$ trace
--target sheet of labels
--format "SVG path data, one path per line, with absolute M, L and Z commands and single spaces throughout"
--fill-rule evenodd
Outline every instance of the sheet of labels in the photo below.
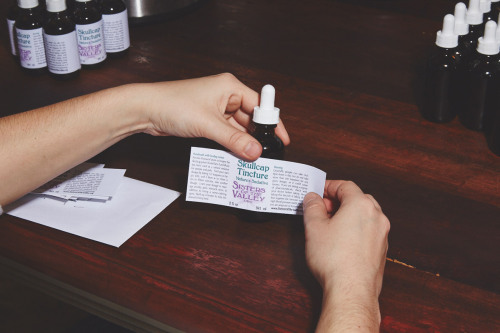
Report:
M 298 215 L 303 215 L 302 203 L 304 196 L 309 192 L 315 192 L 322 196 L 326 179 L 326 173 L 312 166 L 293 162 L 263 158 L 250 162 L 242 160 L 230 153 L 224 151 L 197 147 L 192 147 L 191 151 L 186 199 L 188 201 L 207 203 L 233 207 L 252 211 Z

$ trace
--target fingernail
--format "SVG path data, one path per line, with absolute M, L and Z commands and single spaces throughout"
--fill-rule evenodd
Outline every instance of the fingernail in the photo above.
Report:
M 260 154 L 260 146 L 257 142 L 253 141 L 250 141 L 245 148 L 244 152 L 245 154 L 246 155 L 251 158 L 257 158 Z

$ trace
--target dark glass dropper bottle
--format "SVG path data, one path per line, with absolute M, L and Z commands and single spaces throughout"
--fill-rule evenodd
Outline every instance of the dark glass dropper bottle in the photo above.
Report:
M 77 43 L 75 25 L 69 16 L 64 0 L 47 0 L 47 18 L 44 27 L 44 35 L 48 68 L 52 76 L 58 79 L 65 80 L 74 78 L 79 75 L 81 67 Z
M 111 58 L 114 58 L 122 56 L 127 53 L 130 47 L 130 40 L 128 22 L 127 8 L 123 0 L 103 0 L 101 6 L 102 15 L 104 24 L 104 31 L 106 51 L 107 55 Z
M 495 37 L 497 25 L 494 21 L 488 21 L 485 27 L 484 37 L 479 38 L 476 55 L 468 65 L 465 74 L 465 101 L 464 106 L 459 114 L 459 118 L 463 125 L 468 128 L 473 130 L 482 131 L 489 122 L 484 120 L 495 112 L 498 105 L 498 80 L 500 76 L 500 64 L 498 56 L 499 48 Z
M 284 145 L 280 138 L 275 133 L 276 127 L 279 122 L 279 116 L 280 112 L 279 108 L 274 107 L 275 95 L 275 90 L 273 86 L 268 84 L 262 88 L 260 106 L 255 107 L 254 111 L 252 127 L 252 134 L 259 142 L 262 146 L 262 152 L 261 157 L 282 160 L 284 157 Z M 241 211 L 241 218 L 244 220 L 254 222 L 263 222 L 268 220 L 272 217 L 271 213 L 265 213 L 249 211 Z
M 43 18 L 39 8 L 38 0 L 19 0 L 19 14 L 15 23 L 15 29 L 17 36 L 17 40 L 20 62 L 21 66 L 26 73 L 37 75 L 46 73 L 47 67 L 43 38 L 43 31 L 42 26 Z
M 459 48 L 464 56 L 464 60 L 467 62 L 469 61 L 469 57 L 475 52 L 477 45 L 478 38 L 481 37 L 484 30 L 483 19 L 483 15 L 480 10 L 480 5 L 479 0 L 470 0 L 466 15 L 466 22 L 469 26 L 469 33 L 462 38 L 461 37 Z
M 454 16 L 448 13 L 443 20 L 443 29 L 437 32 L 436 42 L 436 46 L 433 53 L 429 59 L 426 71 L 425 93 L 422 114 L 424 118 L 431 121 L 440 123 L 449 122 L 455 118 L 458 105 L 457 101 L 459 85 L 458 74 L 461 63 L 461 55 L 458 51 L 458 37 L 454 32 Z

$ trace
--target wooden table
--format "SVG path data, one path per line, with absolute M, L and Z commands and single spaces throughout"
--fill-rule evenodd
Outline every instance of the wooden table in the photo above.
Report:
M 120 84 L 189 78 L 229 71 L 255 90 L 270 82 L 277 88 L 277 103 L 292 140 L 286 159 L 311 164 L 327 172 L 328 178 L 351 179 L 377 198 L 392 223 L 389 252 L 381 298 L 382 332 L 500 332 L 500 190 L 500 158 L 489 152 L 482 134 L 464 129 L 457 120 L 441 125 L 424 121 L 417 110 L 420 67 L 432 45 L 445 13 L 452 13 L 455 2 L 442 0 L 428 1 L 325 0 L 303 1 L 248 1 L 212 0 L 187 15 L 173 20 L 130 28 L 133 47 L 125 58 L 109 60 L 102 69 L 83 71 L 76 81 L 60 82 L 47 76 L 29 77 L 22 73 L 9 55 L 6 31 L 2 30 L 1 69 L 2 115 L 15 113 Z M 182 196 L 118 249 L 5 215 L 0 217 L 0 253 L 3 270 L 70 302 L 137 331 L 174 330 L 193 332 L 312 332 L 320 314 L 321 289 L 307 268 L 304 256 L 304 231 L 300 217 L 279 218 L 270 222 L 253 224 L 241 221 L 232 210 L 222 207 L 186 203 Z M 125 168 L 129 177 L 185 192 L 190 146 L 216 146 L 207 141 L 137 135 L 119 143 L 93 159 L 110 167 Z

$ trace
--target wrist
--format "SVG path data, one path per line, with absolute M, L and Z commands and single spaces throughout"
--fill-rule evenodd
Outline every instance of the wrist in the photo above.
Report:
M 340 331 L 355 330 L 359 332 L 378 332 L 380 324 L 380 313 L 377 293 L 374 284 L 348 279 L 343 280 L 339 279 L 335 281 L 331 280 L 325 283 L 323 295 L 323 309 L 320 321 L 318 325 L 318 331 Z

